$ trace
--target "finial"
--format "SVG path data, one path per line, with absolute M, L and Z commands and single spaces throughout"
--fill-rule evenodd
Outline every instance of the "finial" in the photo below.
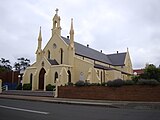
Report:
M 129 48 L 127 46 L 127 52 L 129 52 Z
M 42 39 L 41 32 L 41 25 L 40 28 L 38 40 L 41 40 Z
M 73 18 L 71 18 L 71 22 L 70 35 L 70 45 L 73 49 L 74 47 L 74 35 L 73 22 Z
M 58 8 L 55 9 L 57 10 L 55 10 L 57 15 L 58 15 Z
M 71 18 L 71 30 L 74 31 L 73 26 L 73 18 Z

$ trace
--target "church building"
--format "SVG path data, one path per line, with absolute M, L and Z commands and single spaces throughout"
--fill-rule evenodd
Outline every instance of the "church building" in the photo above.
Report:
M 61 36 L 60 16 L 58 14 L 58 9 L 56 9 L 56 13 L 53 18 L 53 22 L 52 35 L 50 39 L 44 48 L 42 50 L 42 44 L 41 27 L 40 29 L 38 39 L 38 46 L 36 52 L 36 62 L 34 63 L 26 69 L 24 73 L 22 82 L 23 84 L 30 83 L 32 86 L 32 90 L 46 90 L 46 86 L 49 84 L 56 85 L 54 84 L 63 85 L 73 82 L 71 83 L 76 83 L 77 81 L 82 80 L 91 83 L 101 83 L 109 81 L 109 80 L 120 79 L 126 80 L 131 79 L 131 75 L 133 74 L 132 65 L 128 49 L 127 50 L 127 51 L 122 53 L 108 54 L 102 53 L 102 51 L 98 51 L 91 48 L 88 45 L 86 46 L 74 41 L 74 36 L 73 19 L 71 19 L 70 35 L 69 37 L 65 37 Z

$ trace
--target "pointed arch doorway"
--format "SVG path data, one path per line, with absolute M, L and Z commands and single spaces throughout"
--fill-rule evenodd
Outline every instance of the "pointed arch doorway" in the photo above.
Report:
M 70 70 L 67 71 L 68 75 L 68 83 L 71 83 L 71 74 Z
M 44 90 L 44 77 L 46 72 L 44 68 L 43 67 L 40 71 L 39 76 L 39 90 Z

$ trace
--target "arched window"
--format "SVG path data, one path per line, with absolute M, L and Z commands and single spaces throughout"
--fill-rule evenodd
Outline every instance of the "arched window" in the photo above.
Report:
M 50 59 L 50 51 L 48 49 L 48 59 Z
M 70 70 L 67 71 L 68 75 L 68 83 L 71 83 L 71 74 Z
M 54 83 L 56 83 L 56 79 L 58 78 L 58 74 L 59 73 L 55 72 L 55 75 L 54 78 L 55 76 Z
M 101 70 L 101 84 L 102 82 L 103 76 L 103 72 Z
M 57 21 L 55 21 L 55 28 L 57 28 Z
M 30 77 L 30 83 L 32 87 L 33 74 L 31 72 Z
M 63 49 L 61 47 L 60 51 L 61 57 L 61 64 L 63 64 Z

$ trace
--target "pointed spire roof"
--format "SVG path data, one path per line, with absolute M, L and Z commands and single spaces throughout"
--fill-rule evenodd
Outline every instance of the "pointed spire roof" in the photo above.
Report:
M 71 26 L 70 31 L 70 35 L 73 34 L 74 34 L 73 23 L 73 18 L 71 18 Z
M 40 28 L 38 39 L 40 41 L 42 41 L 41 30 L 41 25 Z
M 72 17 L 71 22 L 70 35 L 70 45 L 73 49 L 74 47 L 74 34 L 73 23 L 73 19 Z

